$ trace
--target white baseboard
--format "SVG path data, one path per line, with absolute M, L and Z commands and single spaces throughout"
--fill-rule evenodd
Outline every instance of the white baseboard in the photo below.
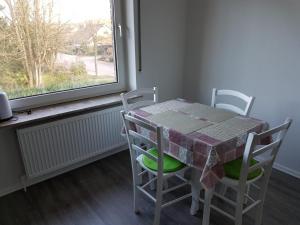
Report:
M 300 171 L 297 171 L 289 168 L 278 163 L 274 163 L 273 168 L 274 168 L 280 171 L 290 175 L 299 179 L 300 179 Z
M 124 145 L 119 147 L 111 150 L 99 155 L 89 159 L 76 163 L 75 164 L 65 168 L 52 173 L 36 179 L 28 180 L 26 186 L 28 187 L 30 186 L 54 177 L 66 172 L 68 172 L 72 170 L 86 165 L 101 159 L 117 153 L 125 150 L 129 148 L 127 144 Z M 20 190 L 24 188 L 21 178 L 20 178 L 19 182 L 11 186 L 4 188 L 0 189 L 0 197 L 4 196 L 13 192 Z
M 23 188 L 21 183 L 22 182 L 18 183 L 9 187 L 4 188 L 0 190 L 0 197 L 4 196 L 11 193 L 19 190 Z
M 49 175 L 34 181 L 30 182 L 29 186 L 40 182 L 45 180 L 56 176 L 69 171 L 75 169 L 93 162 L 105 157 L 112 155 L 116 153 L 128 149 L 127 145 L 111 151 L 105 154 L 99 156 L 87 161 L 79 163 L 56 173 L 54 174 Z M 274 163 L 273 168 L 274 168 L 282 172 L 297 178 L 300 179 L 300 171 L 297 171 L 289 168 L 278 163 Z M 23 186 L 20 179 L 20 182 L 10 187 L 5 187 L 7 188 L 0 189 L 0 197 L 22 189 L 23 189 Z
M 300 171 L 297 171 L 287 167 L 275 162 L 273 165 L 273 169 L 274 168 L 282 172 L 292 176 L 296 178 L 300 179 Z M 261 160 L 264 158 L 262 157 L 257 157 L 256 156 L 257 160 Z

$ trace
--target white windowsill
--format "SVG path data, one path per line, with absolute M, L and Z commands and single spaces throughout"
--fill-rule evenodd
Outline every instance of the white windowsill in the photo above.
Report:
M 4 122 L 0 122 L 0 129 L 5 128 L 17 127 L 27 125 L 31 125 L 38 122 L 44 122 L 48 120 L 53 120 L 75 115 L 88 112 L 107 107 L 116 105 L 120 105 L 121 103 L 120 93 L 113 94 L 84 99 L 52 105 L 47 106 L 33 109 L 31 110 L 31 114 L 26 113 L 28 112 L 15 113 L 15 118 L 11 120 Z

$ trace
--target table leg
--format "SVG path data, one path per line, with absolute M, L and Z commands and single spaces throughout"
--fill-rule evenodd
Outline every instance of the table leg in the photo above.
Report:
M 195 215 L 199 209 L 199 202 L 200 192 L 202 188 L 200 181 L 201 173 L 201 171 L 195 168 L 192 168 L 191 180 L 192 194 L 192 203 L 191 207 L 190 212 L 191 215 Z

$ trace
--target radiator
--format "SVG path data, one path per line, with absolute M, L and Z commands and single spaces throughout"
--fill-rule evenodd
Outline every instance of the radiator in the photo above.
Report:
M 121 107 L 115 107 L 66 119 L 17 130 L 17 134 L 24 163 L 27 177 L 32 178 L 38 177 L 55 171 L 76 163 L 90 158 L 122 146 L 126 143 L 125 139 L 120 134 L 122 123 L 120 113 Z

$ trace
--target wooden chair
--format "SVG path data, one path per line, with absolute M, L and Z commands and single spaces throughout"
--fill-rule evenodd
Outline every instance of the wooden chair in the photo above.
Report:
M 248 116 L 250 112 L 255 98 L 251 96 L 248 96 L 240 92 L 232 90 L 219 90 L 215 88 L 214 88 L 212 92 L 212 98 L 211 107 L 218 108 L 226 109 L 227 110 L 232 111 L 239 114 L 244 116 Z M 226 103 L 217 103 L 217 97 L 219 96 L 229 96 L 237 98 L 241 100 L 246 103 L 246 107 L 243 109 L 239 107 L 232 104 Z
M 156 87 L 152 87 L 154 88 L 144 88 L 135 90 L 125 93 L 123 93 L 120 95 L 122 100 L 123 106 L 125 111 L 128 112 L 128 111 L 147 106 L 154 104 L 158 102 L 158 88 Z M 151 99 L 147 99 L 147 95 L 151 95 Z M 153 98 L 152 96 L 153 94 Z
M 205 190 L 205 199 L 199 199 L 204 202 L 203 222 L 202 225 L 209 225 L 210 208 L 212 208 L 233 220 L 236 225 L 242 225 L 242 220 L 243 214 L 247 213 L 250 209 L 256 207 L 255 225 L 262 225 L 262 220 L 263 206 L 268 184 L 272 169 L 273 164 L 279 149 L 292 121 L 291 119 L 286 119 L 282 125 L 264 132 L 260 134 L 252 133 L 249 134 L 242 159 L 235 160 L 227 164 L 227 171 L 225 166 L 225 170 L 226 176 L 221 181 L 221 183 L 232 188 L 237 194 L 235 201 L 213 190 Z M 233 206 L 235 209 L 235 214 L 233 215 L 212 204 L 211 201 L 213 196 L 219 198 Z M 256 200 L 247 193 L 247 185 L 256 188 L 258 192 L 258 197 Z M 270 144 L 264 145 L 260 145 L 264 139 L 270 137 L 274 137 Z M 245 197 L 249 202 L 248 206 L 243 204 Z M 259 184 L 253 184 L 258 180 Z M 254 160 L 258 157 L 260 161 Z M 264 153 L 264 157 L 260 156 Z
M 121 113 L 124 123 L 130 151 L 132 168 L 133 178 L 134 204 L 134 212 L 138 213 L 137 202 L 137 192 L 143 193 L 155 203 L 155 212 L 154 225 L 159 225 L 160 221 L 160 216 L 162 208 L 166 207 L 187 198 L 191 196 L 191 193 L 186 194 L 168 202 L 163 202 L 163 196 L 168 193 L 189 184 L 187 180 L 178 174 L 189 168 L 177 160 L 163 153 L 163 128 L 150 125 L 129 115 L 122 111 Z M 163 189 L 164 180 L 174 176 L 180 179 L 181 183 L 167 189 Z M 145 136 L 136 132 L 137 125 L 146 130 L 155 133 L 155 141 L 151 140 Z M 154 178 L 145 182 L 147 183 L 139 183 L 139 177 L 140 177 L 149 172 L 153 174 Z M 156 195 L 154 196 L 146 189 L 150 184 L 156 182 Z M 135 144 L 137 139 L 145 143 L 150 147 L 146 150 Z M 138 171 L 138 165 L 142 167 L 142 171 Z
M 121 98 L 122 102 L 125 112 L 130 112 L 128 111 L 144 107 L 158 103 L 158 90 L 157 86 L 152 88 L 143 88 L 135 90 L 125 93 L 121 93 Z M 151 190 L 155 190 L 155 185 L 151 182 Z M 152 174 L 148 172 L 149 180 L 153 178 Z M 167 179 L 163 184 L 167 187 L 168 184 Z M 144 143 L 139 143 L 140 146 L 144 146 L 146 144 Z

